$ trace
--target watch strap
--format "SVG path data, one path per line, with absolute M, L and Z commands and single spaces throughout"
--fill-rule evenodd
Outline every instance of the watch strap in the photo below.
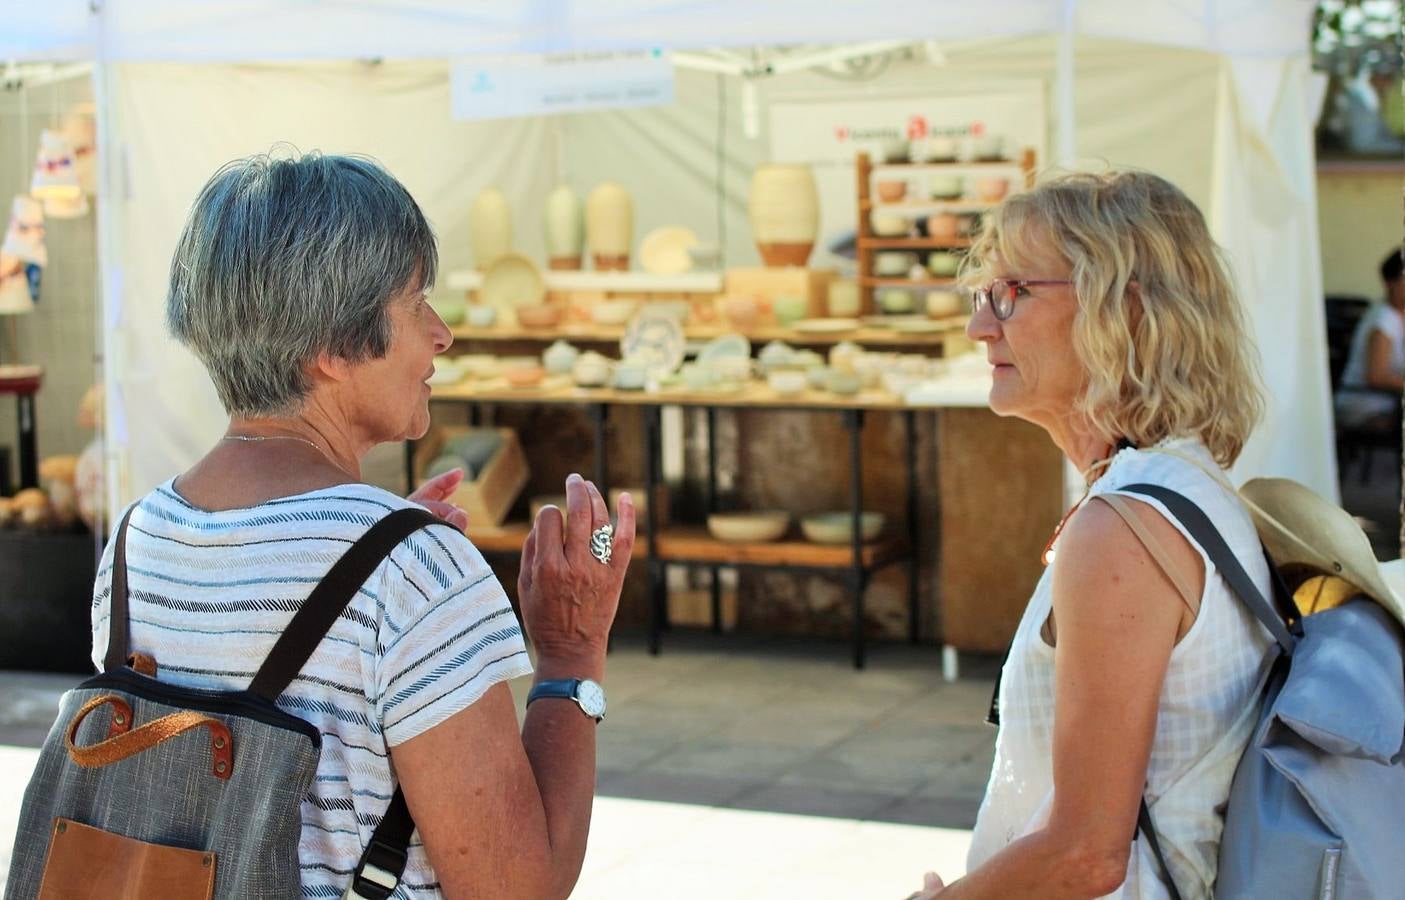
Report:
M 527 704 L 543 698 L 576 699 L 578 688 L 582 680 L 578 678 L 543 680 L 536 683 L 529 693 Z

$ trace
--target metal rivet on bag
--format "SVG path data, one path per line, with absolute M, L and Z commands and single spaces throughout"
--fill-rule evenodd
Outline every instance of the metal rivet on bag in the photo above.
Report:
M 209 867 L 212 863 L 212 856 L 207 854 L 202 857 L 202 866 Z
M 228 765 L 223 761 L 221 761 L 216 764 L 216 771 L 222 773 L 226 771 Z
M 59 833 L 64 833 L 66 830 L 66 823 L 59 821 L 56 826 L 56 831 Z
M 220 737 L 216 737 L 213 742 L 215 749 L 221 749 L 225 746 L 225 742 L 224 738 Z
M 114 724 L 121 725 L 125 724 L 125 716 L 119 713 L 114 716 Z

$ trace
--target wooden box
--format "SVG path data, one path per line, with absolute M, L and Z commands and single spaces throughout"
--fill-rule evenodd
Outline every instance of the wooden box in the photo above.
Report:
M 751 296 L 759 300 L 768 312 L 762 317 L 767 322 L 775 321 L 769 310 L 774 299 L 781 296 L 803 296 L 807 302 L 806 318 L 819 318 L 827 316 L 827 295 L 829 283 L 837 277 L 837 271 L 830 269 L 812 269 L 797 267 L 753 267 L 727 269 L 724 281 L 725 295 Z
M 468 515 L 471 526 L 498 526 L 503 523 L 529 478 L 527 461 L 516 433 L 510 429 L 493 429 L 501 436 L 502 442 L 495 454 L 484 465 L 474 481 L 464 481 L 447 500 L 462 508 Z M 445 442 L 455 436 L 481 430 L 463 426 L 436 426 L 416 443 L 414 458 L 415 482 L 418 487 L 424 480 L 423 473 L 439 454 Z

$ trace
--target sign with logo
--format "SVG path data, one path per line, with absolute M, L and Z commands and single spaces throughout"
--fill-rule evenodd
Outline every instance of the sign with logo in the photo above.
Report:
M 1037 167 L 1046 164 L 1046 89 L 1042 81 L 1026 80 L 1000 83 L 986 92 L 923 95 L 905 94 L 814 96 L 775 99 L 770 106 L 770 140 L 772 161 L 811 164 L 820 194 L 820 233 L 811 265 L 835 265 L 840 259 L 828 249 L 855 234 L 858 213 L 854 163 L 857 153 L 866 151 L 874 162 L 881 162 L 888 148 L 904 143 L 920 156 L 941 144 L 965 157 L 998 144 L 1002 156 L 1017 161 L 1025 149 L 1033 149 Z M 909 180 L 909 196 L 921 197 L 932 170 L 888 171 L 883 176 Z
M 671 104 L 674 99 L 674 72 L 671 60 L 659 49 L 647 51 L 480 57 L 454 63 L 451 69 L 451 106 L 454 119 L 473 120 L 547 115 L 613 108 L 639 107 Z

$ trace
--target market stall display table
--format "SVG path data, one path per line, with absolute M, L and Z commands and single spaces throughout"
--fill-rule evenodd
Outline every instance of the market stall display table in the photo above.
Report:
M 0 365 L 0 394 L 14 394 L 17 401 L 19 454 L 19 485 L 21 489 L 38 486 L 37 430 L 35 420 L 35 396 L 42 384 L 43 369 L 34 365 Z

